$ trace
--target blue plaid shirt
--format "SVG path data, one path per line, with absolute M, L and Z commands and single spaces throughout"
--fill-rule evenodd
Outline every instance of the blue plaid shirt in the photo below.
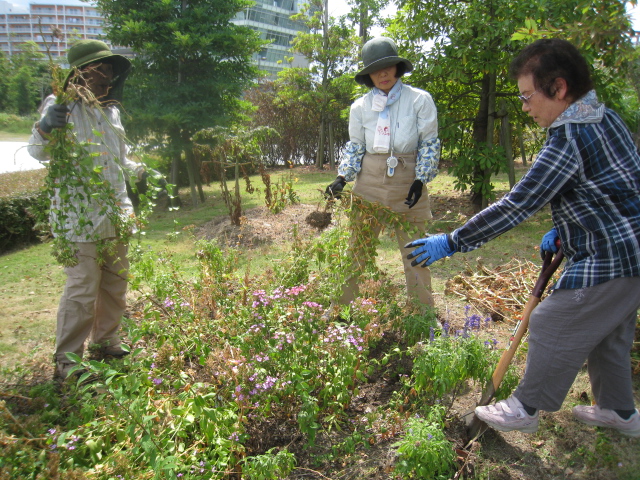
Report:
M 615 278 L 640 276 L 640 155 L 625 124 L 616 113 L 600 104 L 593 91 L 570 106 L 549 128 L 546 142 L 529 171 L 506 196 L 469 220 L 465 225 L 453 232 L 451 236 L 457 251 L 466 252 L 473 250 L 517 225 L 550 203 L 553 221 L 558 232 L 567 261 L 562 274 L 554 288 L 575 289 L 593 286 Z

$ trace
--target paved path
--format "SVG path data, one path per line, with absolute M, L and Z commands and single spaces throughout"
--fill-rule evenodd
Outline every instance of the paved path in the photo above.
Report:
M 0 142 L 0 174 L 9 172 L 33 170 L 35 169 L 44 168 L 42 164 L 30 156 L 27 151 L 27 142 Z

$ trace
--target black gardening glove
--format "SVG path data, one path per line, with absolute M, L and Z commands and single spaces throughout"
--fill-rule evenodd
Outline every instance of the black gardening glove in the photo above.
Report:
M 422 196 L 423 182 L 419 180 L 414 180 L 409 190 L 409 192 L 405 202 L 404 203 L 410 208 L 416 205 L 416 204 Z
M 49 107 L 39 123 L 39 127 L 44 133 L 49 134 L 55 128 L 63 128 L 66 124 L 69 110 L 66 104 L 54 104 Z
M 138 193 L 142 194 L 146 194 L 150 184 L 160 190 L 159 195 L 166 194 L 166 188 L 167 182 L 163 175 L 158 171 L 153 169 L 147 168 L 142 174 L 140 180 L 136 184 L 136 188 Z
M 347 182 L 342 176 L 338 176 L 325 190 L 325 196 L 328 198 L 340 198 L 340 193 L 343 189 Z
M 153 183 L 157 184 L 158 187 L 162 188 L 166 188 L 167 182 L 163 174 L 158 171 L 153 169 L 148 169 L 149 173 L 148 175 L 153 178 Z

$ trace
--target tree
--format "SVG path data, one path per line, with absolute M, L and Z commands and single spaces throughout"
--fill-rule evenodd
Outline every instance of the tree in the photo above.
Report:
M 291 18 L 304 22 L 309 29 L 309 33 L 299 32 L 293 42 L 293 50 L 306 56 L 311 62 L 310 70 L 313 78 L 316 101 L 319 109 L 320 119 L 316 165 L 320 169 L 325 162 L 325 153 L 334 151 L 333 142 L 333 123 L 345 107 L 343 103 L 337 100 L 342 94 L 345 83 L 341 77 L 346 73 L 353 70 L 353 66 L 360 44 L 355 36 L 354 31 L 345 24 L 344 19 L 339 22 L 328 15 L 326 0 L 310 0 L 301 13 Z M 330 156 L 330 167 L 334 167 L 334 158 Z M 352 81 L 351 90 L 355 87 Z
M 97 4 L 109 21 L 108 37 L 114 44 L 129 47 L 134 51 L 133 72 L 125 90 L 126 108 L 130 116 L 126 127 L 130 137 L 158 150 L 172 161 L 171 180 L 175 185 L 182 156 L 186 162 L 193 205 L 199 204 L 196 188 L 200 189 L 200 200 L 204 201 L 199 174 L 196 168 L 191 137 L 197 131 L 218 125 L 227 125 L 240 114 L 242 92 L 258 75 L 251 63 L 251 55 L 259 50 L 262 43 L 254 30 L 231 23 L 232 17 L 252 3 L 246 0 L 150 0 L 142 3 L 137 0 L 97 0 Z
M 45 56 L 35 42 L 29 41 L 20 45 L 19 50 L 10 59 L 8 65 L 2 64 L 8 75 L 3 81 L 2 89 L 6 89 L 6 97 L 2 100 L 7 110 L 20 115 L 27 115 L 33 113 L 41 102 L 42 78 L 49 78 L 47 71 L 47 65 L 44 60 Z
M 248 173 L 258 167 L 262 173 L 263 169 L 261 165 L 257 165 L 262 154 L 260 146 L 269 137 L 276 135 L 276 131 L 268 127 L 260 127 L 251 130 L 236 126 L 229 128 L 217 127 L 201 130 L 194 135 L 195 153 L 205 159 L 220 180 L 223 199 L 229 211 L 230 219 L 235 226 L 241 226 L 242 204 L 240 192 L 240 180 L 242 176 L 245 180 L 248 193 L 252 193 L 254 189 L 250 182 Z M 233 170 L 234 185 L 233 194 L 229 190 L 227 182 L 227 169 Z M 268 208 L 272 206 L 267 202 Z
M 0 52 L 0 111 L 4 112 L 8 111 L 9 107 L 9 97 L 8 95 L 10 78 L 11 66 L 9 60 L 3 52 Z
M 624 1 L 551 0 L 543 2 L 522 3 L 511 0 L 473 0 L 452 2 L 441 0 L 399 0 L 400 9 L 390 28 L 391 33 L 416 66 L 416 70 L 412 75 L 413 82 L 432 92 L 438 105 L 442 136 L 446 146 L 457 155 L 456 163 L 471 167 L 455 173 L 461 178 L 461 189 L 467 184 L 475 194 L 476 208 L 485 205 L 491 193 L 490 176 L 502 167 L 494 150 L 496 98 L 505 98 L 513 115 L 521 115 L 519 102 L 515 98 L 517 92 L 507 75 L 508 63 L 523 45 L 512 40 L 513 33 L 527 22 L 565 28 L 562 34 L 588 54 L 594 65 L 600 63 L 617 72 L 625 68 L 624 61 L 615 60 L 628 55 L 630 42 L 627 33 L 630 29 L 629 21 L 624 14 Z M 431 48 L 427 49 L 426 42 L 430 42 Z
M 249 92 L 245 97 L 257 107 L 252 124 L 256 126 L 270 126 L 280 134 L 276 137 L 269 137 L 261 147 L 264 161 L 267 166 L 305 164 L 314 164 L 317 157 L 318 147 L 318 128 L 322 113 L 312 73 L 309 69 L 289 68 L 281 72 L 275 81 L 263 83 Z M 348 108 L 352 100 L 353 79 L 343 75 L 333 82 L 332 90 L 334 97 L 330 113 L 331 117 L 330 121 L 334 140 L 333 145 L 326 148 L 330 158 L 336 156 L 340 148 L 348 139 L 348 126 L 346 121 L 341 115 L 341 111 Z
M 363 44 L 370 39 L 369 32 L 372 27 L 380 24 L 378 21 L 381 11 L 389 4 L 389 0 L 348 0 L 348 3 L 351 7 L 351 12 L 346 16 L 358 26 L 358 34 Z

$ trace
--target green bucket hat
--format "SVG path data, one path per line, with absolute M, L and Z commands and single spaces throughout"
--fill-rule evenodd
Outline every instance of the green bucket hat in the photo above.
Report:
M 355 81 L 360 84 L 365 85 L 365 78 L 370 74 L 387 67 L 401 63 L 405 65 L 407 73 L 413 70 L 413 66 L 409 60 L 399 57 L 396 44 L 390 38 L 384 37 L 376 37 L 365 43 L 362 49 L 362 58 L 364 67 L 355 77 Z
M 71 69 L 65 82 L 65 88 L 73 75 L 74 75 L 75 69 L 79 69 L 89 64 L 101 61 L 105 63 L 109 63 L 113 65 L 114 79 L 128 72 L 131 67 L 131 62 L 124 56 L 117 54 L 113 54 L 107 44 L 98 40 L 80 40 L 68 49 L 67 58 Z

